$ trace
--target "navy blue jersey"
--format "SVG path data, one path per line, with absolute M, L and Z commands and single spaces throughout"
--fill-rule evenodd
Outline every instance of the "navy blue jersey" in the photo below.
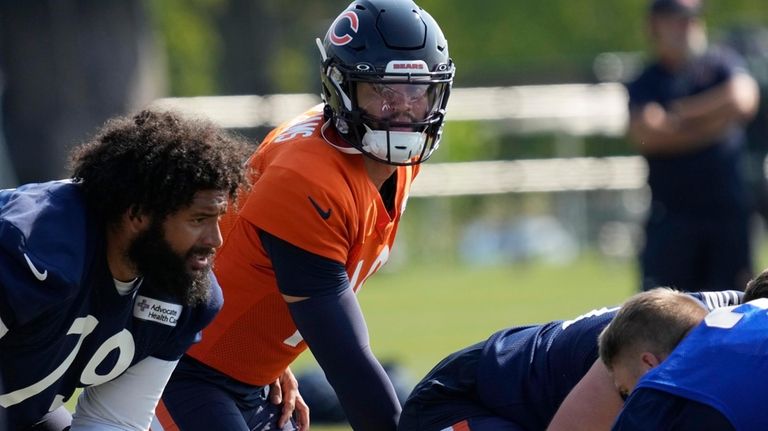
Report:
M 477 392 L 484 406 L 500 417 L 511 420 L 526 429 L 544 429 L 547 425 L 568 393 L 585 374 L 597 359 L 597 336 L 612 320 L 619 307 L 598 309 L 570 321 L 555 321 L 543 325 L 503 329 L 491 336 L 485 344 L 477 370 Z
M 213 292 L 208 304 L 184 308 L 176 298 L 168 297 L 154 286 L 151 279 L 139 279 L 130 293 L 120 295 L 107 265 L 103 223 L 93 219 L 84 206 L 79 186 L 67 181 L 25 185 L 17 189 L 0 191 L 0 376 L 3 386 L 0 397 L 0 407 L 4 408 L 11 429 L 27 427 L 70 398 L 76 388 L 100 384 L 114 379 L 131 366 L 149 356 L 170 361 L 178 359 L 199 336 L 199 331 L 211 321 L 222 304 L 221 290 L 211 274 Z
M 649 169 L 648 182 L 652 192 L 653 200 L 667 209 L 692 214 L 698 217 L 719 214 L 723 211 L 744 210 L 746 199 L 740 165 L 742 161 L 740 157 L 744 140 L 744 126 L 734 124 L 717 142 L 686 154 L 655 156 L 646 156 Z M 736 53 L 723 48 L 711 50 L 688 65 L 684 70 L 671 72 L 658 63 L 651 65 L 634 81 L 627 85 L 630 110 L 635 110 L 650 102 L 655 102 L 667 108 L 677 99 L 697 94 L 724 83 L 739 71 L 746 71 L 742 60 Z
M 484 406 L 500 417 L 510 420 L 526 429 L 545 429 L 566 396 L 581 379 L 598 358 L 598 336 L 614 317 L 620 307 L 612 307 L 592 311 L 573 320 L 551 322 L 543 325 L 505 329 L 494 334 L 486 342 L 477 369 L 477 392 Z M 719 292 L 700 292 L 690 294 L 702 302 L 708 309 L 741 303 L 742 292 L 734 291 Z
M 764 411 L 768 401 L 768 392 L 764 389 L 768 378 L 768 309 L 768 299 L 763 298 L 735 307 L 722 308 L 714 311 L 681 342 L 664 362 L 647 373 L 638 383 L 638 388 L 650 388 L 669 393 L 713 407 L 724 415 L 737 430 L 768 430 L 768 414 Z M 633 404 L 628 402 L 625 409 L 632 410 Z
M 526 430 L 544 430 L 567 395 L 583 377 L 598 358 L 598 335 L 613 318 L 620 307 L 611 307 L 592 311 L 573 320 L 555 321 L 542 325 L 507 328 L 494 334 L 485 341 L 451 354 L 438 364 L 418 383 L 405 403 L 398 427 L 398 431 L 438 431 L 472 417 L 497 417 Z M 743 293 L 735 291 L 689 293 L 710 309 L 741 303 Z

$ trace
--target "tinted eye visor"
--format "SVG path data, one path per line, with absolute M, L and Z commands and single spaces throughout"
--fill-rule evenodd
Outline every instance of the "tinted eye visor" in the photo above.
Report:
M 424 122 L 433 116 L 441 107 L 442 97 L 446 83 L 422 82 L 403 83 L 381 81 L 377 82 L 358 82 L 357 87 L 357 104 L 367 117 L 378 120 L 401 122 Z

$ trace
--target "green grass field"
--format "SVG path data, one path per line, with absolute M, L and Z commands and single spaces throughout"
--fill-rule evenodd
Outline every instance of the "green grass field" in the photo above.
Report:
M 635 285 L 635 269 L 628 263 L 611 263 L 601 260 L 585 257 L 572 264 L 558 267 L 535 264 L 485 268 L 412 266 L 395 272 L 384 272 L 371 277 L 358 295 L 370 330 L 372 347 L 380 359 L 396 359 L 417 375 L 422 375 L 444 356 L 454 350 L 485 338 L 501 327 L 574 317 L 593 308 L 620 302 L 632 293 Z M 295 366 L 299 368 L 311 362 L 311 358 L 303 356 Z
M 442 358 L 453 351 L 486 338 L 494 331 L 507 326 L 545 322 L 551 320 L 572 318 L 597 307 L 618 303 L 632 294 L 636 285 L 636 272 L 632 262 L 612 262 L 584 256 L 574 263 L 563 266 L 549 266 L 541 264 L 512 265 L 503 267 L 471 268 L 456 266 L 437 266 L 427 267 L 414 265 L 395 272 L 384 272 L 371 277 L 359 295 L 369 328 L 372 346 L 377 356 L 382 360 L 393 359 L 403 364 L 416 381 Z M 313 359 L 306 353 L 296 362 L 295 369 L 313 365 Z M 313 429 L 328 431 L 347 431 L 349 427 L 327 427 L 313 426 Z

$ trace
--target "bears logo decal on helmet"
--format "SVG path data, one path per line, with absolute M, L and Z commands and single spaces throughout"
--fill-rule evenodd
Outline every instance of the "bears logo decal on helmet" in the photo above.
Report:
M 329 36 L 331 43 L 337 46 L 342 46 L 348 44 L 353 40 L 353 36 L 348 33 L 344 33 L 340 37 L 337 33 L 337 28 L 344 18 L 349 21 L 349 27 L 353 33 L 357 33 L 358 31 L 359 22 L 357 14 L 353 11 L 346 11 L 336 18 L 331 27 L 331 31 L 329 32 Z

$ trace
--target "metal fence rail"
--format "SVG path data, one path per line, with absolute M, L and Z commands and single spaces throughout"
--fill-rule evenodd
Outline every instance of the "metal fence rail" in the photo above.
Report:
M 629 157 L 537 159 L 533 160 L 470 162 L 460 163 L 426 163 L 418 180 L 414 183 L 411 196 L 449 196 L 505 193 L 550 192 L 600 190 L 632 190 L 642 188 L 647 176 L 647 167 L 642 157 L 630 156 Z
M 597 84 L 575 84 L 499 87 L 455 88 L 452 92 L 448 108 L 448 119 L 457 121 L 474 120 L 481 121 L 500 120 L 517 122 L 523 131 L 559 131 L 578 136 L 598 134 L 617 136 L 623 134 L 627 117 L 627 95 L 622 85 L 610 83 Z M 264 126 L 275 126 L 321 101 L 316 94 L 274 94 L 274 95 L 220 96 L 181 98 L 167 98 L 156 100 L 155 106 L 172 108 L 205 115 L 225 128 L 250 128 Z
M 503 121 L 519 133 L 552 132 L 575 136 L 603 135 L 618 136 L 624 133 L 627 120 L 627 95 L 622 85 L 610 83 L 504 87 L 457 88 L 453 90 L 448 109 L 449 121 Z M 534 160 L 470 162 L 462 163 L 427 163 L 412 192 L 412 196 L 442 196 L 523 192 L 549 192 L 602 189 L 624 190 L 641 188 L 647 176 L 645 162 L 639 157 L 585 158 L 584 157 Z M 277 94 L 265 96 L 226 96 L 159 99 L 154 105 L 207 116 L 224 128 L 251 128 L 263 126 L 274 126 L 300 113 L 321 100 L 313 94 Z

